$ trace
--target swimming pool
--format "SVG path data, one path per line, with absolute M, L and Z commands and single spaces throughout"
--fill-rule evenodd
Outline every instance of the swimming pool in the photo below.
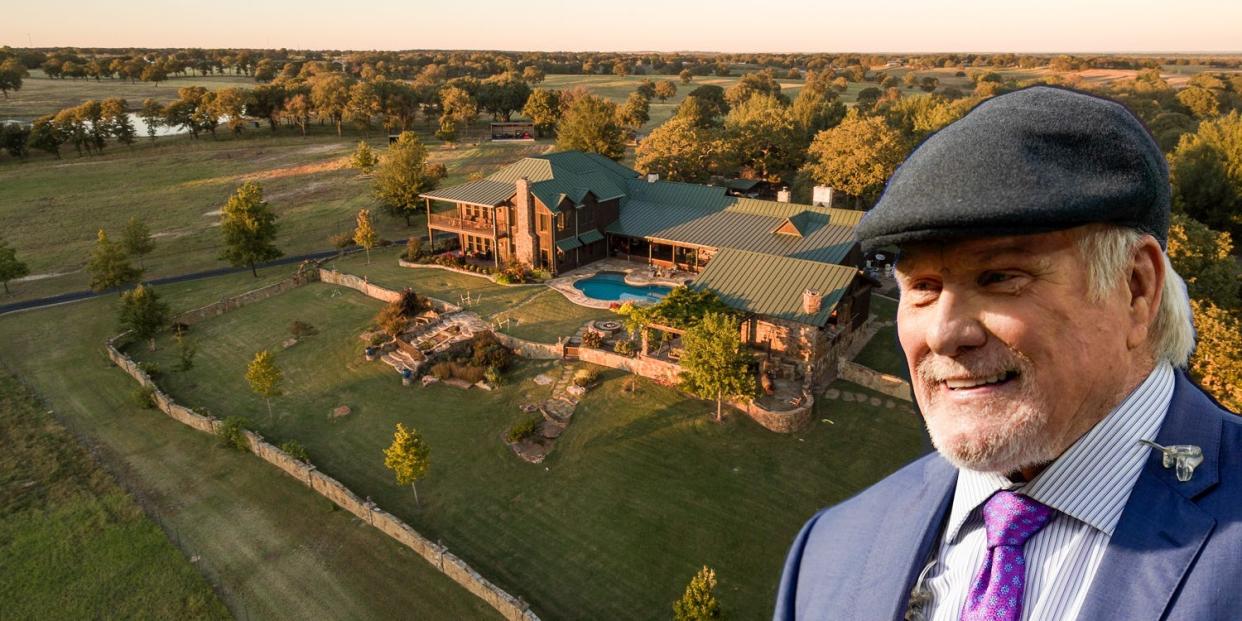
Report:
M 615 272 L 600 272 L 592 276 L 575 282 L 573 286 L 581 291 L 588 297 L 599 300 L 610 301 L 616 301 L 657 302 L 670 292 L 672 287 L 655 285 L 641 286 L 635 286 L 627 284 L 624 279 L 626 274 Z

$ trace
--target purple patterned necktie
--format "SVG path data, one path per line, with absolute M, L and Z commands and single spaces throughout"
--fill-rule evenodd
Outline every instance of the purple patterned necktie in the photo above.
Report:
M 995 493 L 984 504 L 983 513 L 987 536 L 988 554 L 975 577 L 960 617 L 960 621 L 1019 621 L 1022 617 L 1025 577 L 1024 544 L 1050 521 L 1053 515 L 1052 509 L 1026 496 L 1003 490 Z

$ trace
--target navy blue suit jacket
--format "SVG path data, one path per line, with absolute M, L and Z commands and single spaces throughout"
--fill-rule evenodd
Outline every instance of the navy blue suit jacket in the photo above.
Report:
M 1168 414 L 1157 437 L 1157 443 L 1199 445 L 1205 457 L 1190 481 L 1183 483 L 1162 466 L 1159 453 L 1153 450 L 1135 485 L 1090 588 L 1079 618 L 1085 620 L 1115 619 L 1130 621 L 1205 621 L 1242 619 L 1242 419 L 1221 408 L 1179 372 Z M 903 617 L 914 581 L 932 550 L 951 503 L 957 477 L 956 469 L 936 453 L 916 461 L 849 500 L 816 514 L 800 531 L 787 558 L 777 598 L 774 620 L 891 620 Z

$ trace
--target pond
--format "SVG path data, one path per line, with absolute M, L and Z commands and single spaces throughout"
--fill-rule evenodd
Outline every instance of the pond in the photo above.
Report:
M 592 276 L 575 282 L 573 286 L 581 291 L 588 297 L 599 300 L 612 301 L 658 302 L 671 291 L 671 287 L 655 285 L 641 286 L 630 285 L 625 282 L 625 274 L 617 272 L 600 272 Z

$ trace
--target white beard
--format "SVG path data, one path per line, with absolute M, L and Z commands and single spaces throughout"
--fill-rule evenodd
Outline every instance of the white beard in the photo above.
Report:
M 930 355 L 921 361 L 916 375 L 919 384 L 918 398 L 932 443 L 943 457 L 959 468 L 983 472 L 1009 474 L 1025 467 L 1049 462 L 1057 456 L 1056 440 L 1048 434 L 1049 409 L 1034 392 L 1031 381 L 1033 368 L 1029 360 L 1013 349 L 994 347 L 986 352 L 979 352 L 953 359 Z M 1017 393 L 989 400 L 969 410 L 943 402 L 936 396 L 943 378 L 965 375 L 989 376 L 1007 370 L 1017 371 L 1019 375 L 1009 381 L 1017 383 Z

